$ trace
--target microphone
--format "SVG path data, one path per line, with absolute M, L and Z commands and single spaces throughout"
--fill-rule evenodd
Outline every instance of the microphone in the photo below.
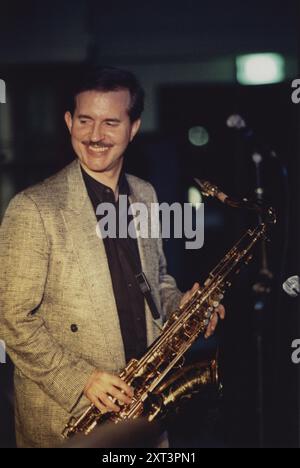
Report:
M 291 297 L 297 297 L 300 293 L 300 280 L 299 276 L 295 275 L 295 276 L 290 277 L 284 282 L 282 286 L 284 291 Z

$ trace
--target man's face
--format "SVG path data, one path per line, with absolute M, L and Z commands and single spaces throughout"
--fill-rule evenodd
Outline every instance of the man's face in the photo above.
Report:
M 80 161 L 84 168 L 90 173 L 105 173 L 108 175 L 113 175 L 118 173 L 122 166 L 124 153 L 128 145 L 133 139 L 139 129 L 140 121 L 131 122 L 128 114 L 128 110 L 130 105 L 130 94 L 128 90 L 120 90 L 107 92 L 95 91 L 85 91 L 76 96 L 76 106 L 73 117 L 68 111 L 65 115 L 65 120 L 71 135 L 72 146 Z

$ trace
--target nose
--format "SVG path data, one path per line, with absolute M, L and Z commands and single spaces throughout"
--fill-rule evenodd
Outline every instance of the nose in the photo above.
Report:
M 90 137 L 90 140 L 93 142 L 95 142 L 103 140 L 104 136 L 103 129 L 102 129 L 100 124 L 97 124 L 96 121 L 93 125 Z

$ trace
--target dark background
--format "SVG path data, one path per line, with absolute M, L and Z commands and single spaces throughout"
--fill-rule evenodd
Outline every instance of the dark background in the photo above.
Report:
M 237 280 L 225 300 L 227 318 L 210 344 L 219 344 L 221 372 L 224 387 L 222 400 L 207 402 L 200 398 L 189 404 L 179 420 L 172 425 L 172 439 L 174 446 L 277 447 L 299 447 L 299 402 L 298 367 L 291 362 L 291 341 L 300 336 L 298 313 L 299 305 L 281 292 L 282 279 L 298 272 L 299 254 L 299 107 L 291 102 L 291 83 L 298 73 L 298 10 L 292 1 L 247 1 L 242 3 L 235 0 L 203 2 L 196 1 L 150 2 L 52 1 L 11 2 L 1 6 L 0 55 L 0 77 L 7 83 L 7 103 L 0 106 L 0 213 L 2 217 L 10 198 L 18 191 L 56 172 L 74 158 L 63 120 L 69 86 L 76 73 L 88 62 L 119 66 L 130 69 L 138 75 L 146 90 L 147 97 L 142 130 L 128 151 L 126 162 L 128 171 L 153 182 L 161 201 L 187 202 L 188 188 L 193 185 L 193 177 L 206 178 L 218 184 L 231 195 L 238 197 L 253 196 L 255 181 L 254 165 L 251 159 L 253 145 L 225 127 L 228 115 L 239 113 L 245 117 L 261 141 L 268 143 L 278 154 L 280 160 L 264 157 L 263 170 L 266 201 L 274 206 L 278 213 L 278 223 L 272 231 L 268 249 L 269 267 L 274 276 L 264 310 L 254 310 L 261 298 L 254 297 L 252 287 L 258 280 L 259 264 L 257 260 Z M 176 277 L 181 290 L 189 289 L 195 280 L 204 281 L 210 270 L 248 227 L 257 221 L 254 217 L 219 205 L 215 200 L 205 203 L 205 246 L 197 251 L 185 250 L 183 241 L 171 240 L 165 243 L 170 272 Z M 276 85 L 242 86 L 236 83 L 235 58 L 239 53 L 278 52 L 286 58 L 286 81 Z M 0 447 L 13 446 L 13 400 L 11 384 L 11 364 L 0 365 Z M 206 147 L 193 147 L 188 140 L 188 129 L 197 125 L 205 126 L 211 137 Z M 258 379 L 257 339 L 261 335 L 263 343 L 261 354 L 263 370 Z M 193 349 L 193 355 L 201 357 L 202 342 Z M 288 181 L 282 174 L 282 163 L 288 168 Z M 262 393 L 261 408 L 258 398 L 260 388 Z

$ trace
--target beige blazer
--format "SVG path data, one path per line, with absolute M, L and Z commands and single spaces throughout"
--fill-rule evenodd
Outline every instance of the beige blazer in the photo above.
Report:
M 60 172 L 47 180 L 18 194 L 11 202 L 4 217 L 0 230 L 0 338 L 6 342 L 7 349 L 15 365 L 15 404 L 17 443 L 19 447 L 52 447 L 62 443 L 61 432 L 71 415 L 78 416 L 89 403 L 82 393 L 88 377 L 97 368 L 118 374 L 125 365 L 124 350 L 109 268 L 103 242 L 96 234 L 96 218 L 85 187 L 78 161 L 74 161 Z M 167 274 L 161 239 L 137 239 L 143 269 L 151 286 L 154 298 L 163 317 L 177 307 L 182 296 L 173 278 Z M 131 201 L 149 204 L 156 201 L 155 191 L 150 184 L 134 176 L 127 175 L 132 194 Z M 146 316 L 148 345 L 155 339 L 159 331 L 146 304 Z

